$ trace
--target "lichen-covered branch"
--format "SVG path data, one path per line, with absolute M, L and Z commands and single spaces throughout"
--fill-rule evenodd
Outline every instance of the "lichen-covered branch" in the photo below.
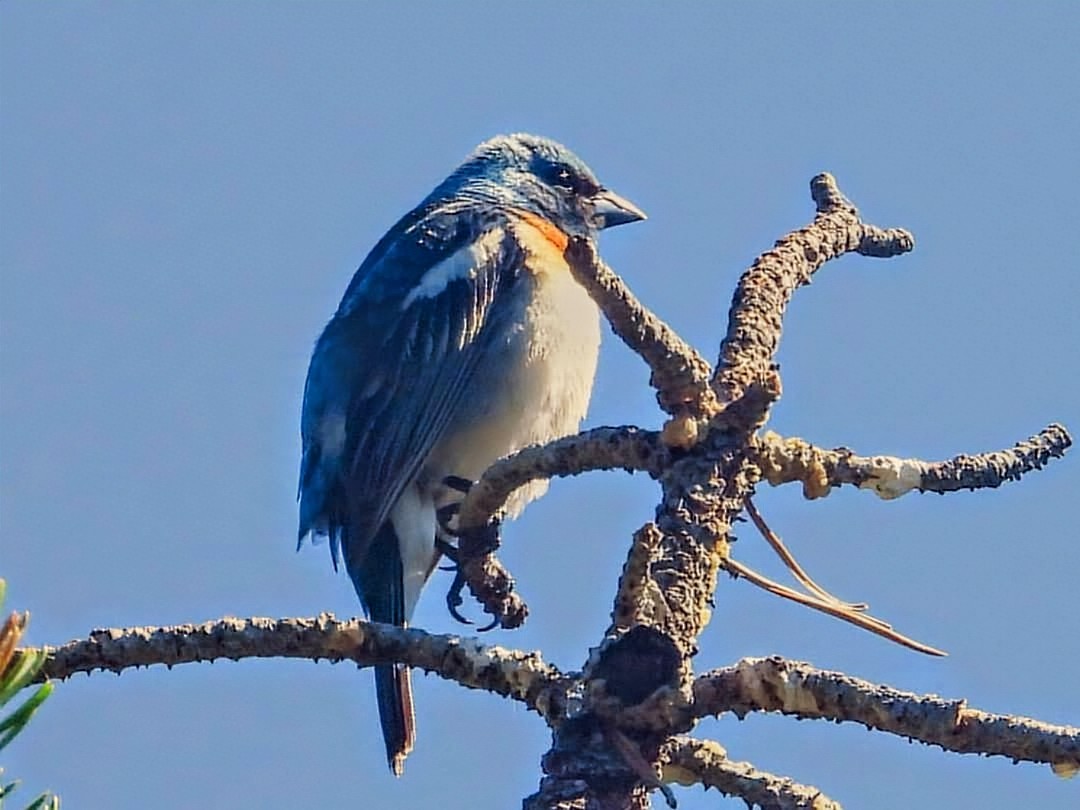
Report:
M 745 274 L 735 298 L 719 368 L 710 383 L 718 400 L 705 396 L 702 377 L 708 366 L 641 307 L 586 245 L 571 245 L 566 255 L 573 271 L 611 320 L 616 332 L 649 363 L 662 405 L 673 416 L 661 433 L 661 442 L 671 449 L 670 460 L 657 477 L 663 490 L 655 521 L 638 532 L 621 579 L 610 628 L 585 667 L 586 709 L 620 725 L 640 713 L 638 730 L 658 731 L 653 721 L 670 719 L 666 733 L 679 733 L 681 707 L 689 696 L 698 637 L 711 618 L 718 571 L 728 562 L 728 535 L 760 475 L 750 455 L 749 434 L 761 423 L 781 390 L 780 377 L 773 364 L 785 306 L 794 290 L 828 259 L 853 250 L 876 256 L 894 255 L 910 249 L 913 241 L 907 232 L 882 230 L 861 223 L 854 208 L 840 195 L 830 177 L 822 175 L 811 184 L 819 214 L 812 225 L 785 238 Z M 657 642 L 636 631 L 650 630 L 672 647 L 667 655 Z M 568 748 L 564 731 L 557 728 L 554 750 Z M 554 772 L 544 765 L 549 776 L 573 776 Z M 663 692 L 666 698 L 649 701 Z
M 695 418 L 708 418 L 718 411 L 718 403 L 709 383 L 712 370 L 708 362 L 665 323 L 640 302 L 618 275 L 599 258 L 592 243 L 585 239 L 572 239 L 565 252 L 565 257 L 575 278 L 586 290 L 604 313 L 616 334 L 647 363 L 651 371 L 650 384 L 656 389 L 659 405 L 672 416 L 687 414 Z
M 815 669 L 808 664 L 775 658 L 744 659 L 737 664 L 703 674 L 694 683 L 694 712 L 699 718 L 729 711 L 741 716 L 753 711 L 779 712 L 805 719 L 817 718 L 835 721 L 849 721 L 959 753 L 973 753 L 1055 765 L 1062 769 L 1074 764 L 1080 768 L 1080 728 L 1052 725 L 1024 717 L 993 714 L 968 708 L 964 700 L 949 700 L 931 695 L 919 695 L 868 682 L 839 673 Z
M 562 676 L 536 652 L 524 652 L 479 644 L 477 640 L 358 620 L 339 621 L 327 613 L 312 619 L 229 618 L 202 624 L 98 630 L 84 640 L 76 640 L 62 646 L 46 648 L 47 658 L 39 678 L 66 679 L 77 673 L 105 670 L 119 673 L 126 669 L 162 664 L 170 667 L 180 664 L 226 659 L 261 658 L 291 658 L 349 660 L 365 666 L 377 663 L 402 662 L 471 688 L 482 689 L 526 703 L 534 709 L 538 698 Z
M 812 224 L 780 239 L 773 248 L 760 256 L 738 282 L 729 313 L 727 334 L 721 345 L 720 354 L 712 384 L 719 400 L 725 406 L 736 403 L 749 391 L 756 391 L 757 404 L 740 415 L 741 428 L 753 429 L 763 424 L 769 407 L 781 392 L 773 366 L 781 335 L 784 312 L 796 288 L 810 282 L 813 273 L 828 261 L 850 252 L 875 257 L 891 257 L 910 251 L 915 241 L 909 232 L 898 229 L 885 230 L 862 223 L 856 208 L 841 194 L 832 175 L 820 174 L 811 180 L 811 190 L 818 212 Z M 762 396 L 771 391 L 775 396 Z
M 758 770 L 749 763 L 729 760 L 724 749 L 718 743 L 677 736 L 664 748 L 662 779 L 666 782 L 689 786 L 700 785 L 706 788 L 713 788 L 726 795 L 742 799 L 750 807 L 757 807 L 767 810 L 840 810 L 841 806 L 814 787 L 797 783 L 789 779 Z
M 502 509 L 510 495 L 518 488 L 534 480 L 572 476 L 589 471 L 621 469 L 631 472 L 642 471 L 655 477 L 670 463 L 667 448 L 660 442 L 658 433 L 631 426 L 599 427 L 541 445 L 527 447 L 493 464 L 472 487 L 462 502 L 457 517 L 457 528 L 467 530 L 485 525 Z
M 798 437 L 784 438 L 770 431 L 753 438 L 756 461 L 765 480 L 774 485 L 802 481 L 805 496 L 812 499 L 826 496 L 832 487 L 847 484 L 870 490 L 883 499 L 894 499 L 912 491 L 945 493 L 963 489 L 994 488 L 1007 481 L 1019 480 L 1022 475 L 1041 468 L 1051 459 L 1063 456 L 1072 443 L 1068 430 L 1058 424 L 1052 424 L 1036 435 L 1018 443 L 1011 449 L 972 455 L 961 455 L 947 461 L 933 462 L 888 456 L 859 456 L 847 448 L 829 450 L 817 447 Z
M 651 574 L 652 563 L 658 558 L 662 534 L 654 522 L 646 524 L 635 533 L 617 588 L 612 615 L 612 627 L 608 630 L 609 635 L 623 632 L 637 625 L 653 626 L 667 614 L 666 597 Z
M 664 596 L 664 611 L 656 612 L 653 626 L 668 636 L 678 647 L 685 659 L 684 677 L 689 671 L 690 656 L 697 650 L 697 638 L 711 619 L 713 596 L 721 563 L 728 555 L 728 535 L 733 522 L 742 510 L 745 498 L 750 494 L 753 480 L 729 434 L 712 434 L 688 455 L 674 463 L 661 479 L 663 494 L 655 522 L 661 533 L 656 556 L 650 567 L 650 575 Z

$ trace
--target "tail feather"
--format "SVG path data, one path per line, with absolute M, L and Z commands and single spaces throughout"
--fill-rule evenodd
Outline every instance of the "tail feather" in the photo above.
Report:
M 410 669 L 399 665 L 375 666 L 375 676 L 378 707 L 388 762 L 395 776 L 402 776 L 405 758 L 413 749 L 415 741 L 415 716 L 413 706 Z
M 360 565 L 350 552 L 355 550 L 346 535 L 344 542 L 346 567 L 369 616 L 374 621 L 401 626 L 406 626 L 404 598 L 403 569 L 397 534 L 388 520 L 376 533 Z M 377 702 L 389 766 L 397 777 L 402 774 L 406 757 L 413 749 L 416 735 L 410 670 L 399 664 L 383 664 L 374 666 Z

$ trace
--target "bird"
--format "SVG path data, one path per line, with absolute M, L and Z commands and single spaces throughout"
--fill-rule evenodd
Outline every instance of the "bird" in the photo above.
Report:
M 643 210 L 604 186 L 582 160 L 563 145 L 547 138 L 523 133 L 493 137 L 476 147 L 460 166 L 377 242 L 348 284 L 340 304 L 315 343 L 305 381 L 301 418 L 302 454 L 299 481 L 299 543 L 327 539 L 335 571 L 341 558 L 369 620 L 408 627 L 421 590 L 440 558 L 440 511 L 462 498 L 460 481 L 475 481 L 491 463 L 522 448 L 577 432 L 587 411 L 597 365 L 601 322 L 597 306 L 571 275 L 563 252 L 572 238 L 595 240 L 599 230 L 646 219 Z M 416 738 L 410 669 L 400 664 L 375 665 L 376 698 L 389 767 L 399 777 Z M 510 518 L 547 489 L 547 481 L 524 485 L 509 500 L 504 511 Z

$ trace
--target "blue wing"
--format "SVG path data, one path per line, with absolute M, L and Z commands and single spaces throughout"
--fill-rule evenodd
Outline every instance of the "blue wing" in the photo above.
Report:
M 501 319 L 493 302 L 518 278 L 522 264 L 521 249 L 502 218 L 433 206 L 410 213 L 384 237 L 357 271 L 337 311 L 316 344 L 306 380 L 302 420 L 303 454 L 300 479 L 300 541 L 310 532 L 329 536 L 335 568 L 341 542 L 347 542 L 350 560 L 363 561 L 376 534 L 405 486 L 413 479 L 461 405 L 464 393 L 488 343 L 500 334 Z

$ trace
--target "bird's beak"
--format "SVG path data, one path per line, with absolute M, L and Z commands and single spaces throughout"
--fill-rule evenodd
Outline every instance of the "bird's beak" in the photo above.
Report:
M 602 189 L 591 197 L 597 229 L 603 229 L 647 219 L 646 214 L 634 204 L 614 192 L 607 189 Z

